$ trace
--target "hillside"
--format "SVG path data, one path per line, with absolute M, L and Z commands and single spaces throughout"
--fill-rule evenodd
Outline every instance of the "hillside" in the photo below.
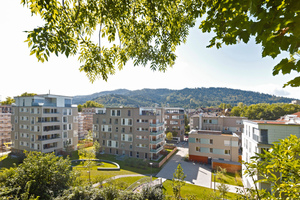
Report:
M 93 100 L 107 107 L 118 106 L 128 106 L 132 107 L 151 106 L 157 104 L 160 106 L 165 106 L 168 102 L 170 107 L 174 107 L 193 108 L 202 107 L 217 106 L 221 103 L 231 104 L 233 106 L 237 105 L 237 103 L 242 102 L 247 105 L 262 103 L 290 103 L 293 99 L 255 92 L 226 88 L 186 88 L 181 90 L 159 89 L 146 89 L 130 91 L 130 90 L 123 89 L 101 92 L 90 95 L 82 96 L 75 96 L 73 102 L 76 104 L 82 104 L 88 100 Z

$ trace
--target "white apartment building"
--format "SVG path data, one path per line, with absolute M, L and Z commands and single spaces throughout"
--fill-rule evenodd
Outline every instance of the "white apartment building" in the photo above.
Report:
M 287 115 L 278 120 L 244 120 L 243 122 L 244 126 L 244 130 L 242 138 L 242 146 L 243 150 L 242 159 L 247 162 L 250 162 L 252 156 L 255 156 L 255 153 L 263 153 L 263 149 L 267 150 L 271 147 L 273 142 L 279 141 L 279 139 L 283 139 L 290 136 L 292 134 L 300 138 L 300 113 L 296 113 L 292 115 Z M 247 176 L 243 176 L 243 180 L 245 188 L 254 188 L 254 184 L 251 178 Z M 258 189 L 263 189 L 270 190 L 270 185 L 265 183 L 258 183 L 257 185 Z M 245 166 L 242 167 L 243 174 L 245 170 Z M 255 181 L 259 177 L 254 177 Z
M 12 130 L 11 134 L 12 144 L 12 152 L 34 151 L 38 151 L 46 153 L 51 152 L 57 153 L 63 150 L 67 147 L 72 147 L 73 149 L 77 149 L 78 137 L 78 114 L 77 105 L 72 105 L 72 97 L 54 95 L 50 94 L 46 94 L 44 95 L 40 95 L 20 97 L 15 97 L 15 104 L 12 105 Z

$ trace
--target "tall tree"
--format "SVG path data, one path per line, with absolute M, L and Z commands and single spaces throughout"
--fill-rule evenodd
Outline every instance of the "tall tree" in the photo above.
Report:
M 185 185 L 185 181 L 184 180 L 186 177 L 180 164 L 178 164 L 177 168 L 174 173 L 173 175 L 172 184 L 173 192 L 176 199 L 181 199 L 181 188 Z

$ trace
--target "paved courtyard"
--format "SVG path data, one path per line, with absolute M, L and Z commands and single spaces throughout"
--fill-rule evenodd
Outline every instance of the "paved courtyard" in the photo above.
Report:
M 186 176 L 185 181 L 189 182 L 193 184 L 209 188 L 211 188 L 211 171 L 207 166 L 184 161 L 184 157 L 188 154 L 188 148 L 186 143 L 179 143 L 181 144 L 177 145 L 178 150 L 177 154 L 172 157 L 156 176 L 168 179 L 172 179 L 173 178 L 173 174 L 179 163 L 183 169 L 183 171 Z

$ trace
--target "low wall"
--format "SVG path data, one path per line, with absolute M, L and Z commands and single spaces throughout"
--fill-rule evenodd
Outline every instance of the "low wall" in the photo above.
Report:
M 207 164 L 208 162 L 208 157 L 202 156 L 193 155 L 189 155 L 189 160 L 192 161 L 200 162 L 205 163 Z
M 238 164 L 229 163 L 225 163 L 221 162 L 223 163 L 213 161 L 212 163 L 212 167 L 215 171 L 216 170 L 220 167 L 224 169 L 224 168 L 228 171 L 226 172 L 234 173 L 242 170 L 242 166 L 241 165 L 237 163 Z
M 154 167 L 160 168 L 173 154 L 177 151 L 177 147 L 175 145 L 175 148 L 162 160 L 158 163 L 154 163 L 153 166 Z

